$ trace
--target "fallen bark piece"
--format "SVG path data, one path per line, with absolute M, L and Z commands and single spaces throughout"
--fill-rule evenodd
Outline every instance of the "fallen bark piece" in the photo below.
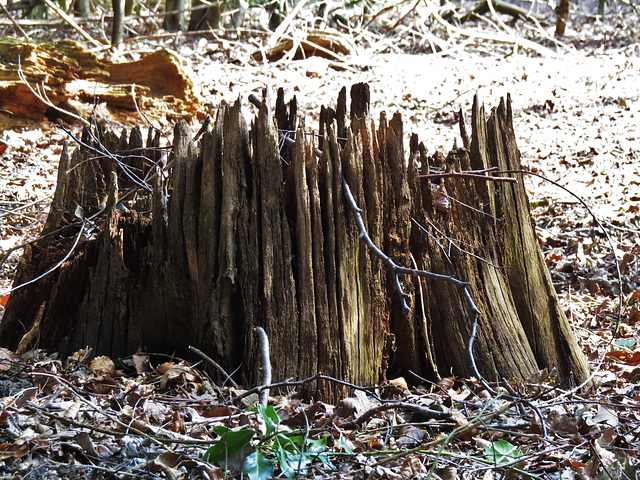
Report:
M 8 38 L 0 38 L 0 109 L 11 112 L 13 117 L 41 121 L 46 117 L 50 119 L 61 118 L 66 121 L 73 121 L 73 115 L 88 118 L 94 107 L 95 98 L 108 108 L 99 110 L 105 116 L 117 116 L 122 110 L 127 115 L 139 109 L 152 119 L 165 116 L 171 120 L 183 119 L 194 115 L 200 106 L 192 81 L 176 56 L 164 49 L 146 56 L 137 61 L 117 64 L 100 59 L 75 42 L 67 40 L 54 43 L 38 43 Z M 65 116 L 63 112 L 70 112 L 71 116 Z
M 351 55 L 355 52 L 356 48 L 350 39 L 338 32 L 322 30 L 310 30 L 303 33 L 303 37 L 297 38 L 286 38 L 273 47 L 265 51 L 259 51 L 254 54 L 254 58 L 261 60 L 265 56 L 268 61 L 276 61 L 287 55 L 296 60 L 308 58 L 316 56 L 333 60 L 338 60 L 344 57 Z

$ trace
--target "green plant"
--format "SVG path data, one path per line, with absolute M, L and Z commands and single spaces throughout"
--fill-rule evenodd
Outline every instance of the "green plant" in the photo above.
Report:
M 491 463 L 499 466 L 500 465 L 508 464 L 513 462 L 523 455 L 518 449 L 517 447 L 505 440 L 501 439 L 485 446 L 485 453 L 488 459 Z
M 223 426 L 214 426 L 214 432 L 220 436 L 220 440 L 206 451 L 203 456 L 204 460 L 224 466 L 230 457 L 250 450 L 242 465 L 242 472 L 251 480 L 262 480 L 272 477 L 276 469 L 280 470 L 280 475 L 287 478 L 293 478 L 299 474 L 304 475 L 313 461 L 321 461 L 326 469 L 335 469 L 328 458 L 327 449 L 327 436 L 313 440 L 306 435 L 292 434 L 281 431 L 281 420 L 273 406 L 258 406 L 251 410 L 257 412 L 264 423 L 264 432 L 252 429 L 245 429 L 233 430 Z

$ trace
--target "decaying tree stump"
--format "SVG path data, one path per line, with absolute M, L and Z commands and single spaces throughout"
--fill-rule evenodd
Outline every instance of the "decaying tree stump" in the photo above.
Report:
M 336 110 L 322 108 L 318 158 L 315 144 L 296 115 L 295 98 L 287 106 L 280 91 L 273 116 L 265 102 L 248 128 L 239 103 L 222 107 L 210 130 L 195 144 L 186 122 L 177 124 L 172 152 L 165 166 L 158 150 L 158 137 L 150 136 L 145 146 L 137 129 L 127 139 L 98 128 L 93 139 L 86 131 L 83 143 L 112 153 L 99 155 L 86 146 L 62 155 L 58 188 L 42 239 L 26 250 L 14 282 L 17 286 L 47 271 L 67 254 L 81 227 L 74 215 L 77 205 L 84 207 L 84 232 L 78 246 L 60 268 L 11 294 L 0 329 L 0 343 L 10 348 L 27 348 L 24 338 L 65 355 L 88 345 L 98 354 L 122 356 L 141 350 L 186 353 L 190 344 L 207 352 L 231 372 L 241 365 L 245 382 L 256 382 L 257 349 L 252 327 L 263 326 L 270 339 L 274 380 L 307 377 L 319 372 L 359 384 L 379 383 L 387 376 L 413 372 L 432 377 L 438 374 L 474 375 L 466 351 L 472 320 L 461 291 L 451 284 L 409 277 L 401 278 L 410 310 L 404 309 L 393 276 L 361 240 L 341 183 L 344 175 L 365 221 L 370 237 L 395 263 L 464 279 L 481 312 L 474 360 L 485 377 L 526 377 L 544 368 L 555 368 L 564 383 L 584 381 L 589 369 L 560 308 L 533 229 L 521 175 L 511 174 L 518 183 L 497 182 L 485 178 L 491 168 L 507 171 L 521 169 L 508 98 L 485 119 L 484 107 L 474 102 L 471 139 L 461 119 L 463 146 L 448 154 L 429 156 L 414 134 L 406 160 L 401 117 L 381 115 L 377 129 L 368 113 L 369 87 L 360 83 L 352 88 L 350 122 L 347 116 L 346 88 L 341 92 Z M 476 170 L 481 177 L 420 178 L 420 174 Z M 329 400 L 342 393 L 340 387 L 320 382 L 312 393 Z M 294 147 L 281 142 L 278 131 L 296 132 Z M 101 212 L 100 201 L 108 192 L 107 206 Z M 133 186 L 138 191 L 135 202 L 128 195 Z M 130 209 L 122 212 L 117 196 Z

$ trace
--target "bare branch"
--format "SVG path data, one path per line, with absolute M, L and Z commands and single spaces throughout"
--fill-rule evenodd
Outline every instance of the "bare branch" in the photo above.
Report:
M 428 418 L 442 420 L 451 418 L 449 411 L 437 411 L 417 404 L 405 402 L 388 402 L 370 409 L 365 412 L 359 417 L 353 421 L 340 424 L 340 428 L 351 429 L 360 427 L 377 413 L 393 409 L 400 409 L 412 411 L 420 414 Z
M 357 205 L 347 182 L 343 176 L 343 188 L 345 196 L 354 216 L 361 236 L 368 247 L 391 271 L 394 276 L 395 283 L 403 302 L 403 309 L 410 310 L 405 299 L 409 296 L 403 290 L 399 279 L 399 275 L 411 275 L 444 282 L 452 284 L 460 288 L 471 311 L 475 315 L 480 315 L 481 313 L 475 304 L 468 291 L 468 283 L 447 275 L 438 274 L 424 270 L 415 269 L 399 266 L 373 243 L 368 233 L 361 214 L 361 210 Z
M 235 388 L 239 388 L 239 386 L 232 378 L 223 368 L 223 367 L 210 357 L 200 350 L 190 345 L 188 349 L 201 356 L 205 360 L 215 367 L 222 375 L 225 379 L 224 384 L 228 381 L 230 385 L 231 385 Z

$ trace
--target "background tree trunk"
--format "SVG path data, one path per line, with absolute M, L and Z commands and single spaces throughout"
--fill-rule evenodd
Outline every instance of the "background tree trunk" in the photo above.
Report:
M 556 20 L 555 36 L 560 37 L 564 36 L 568 19 L 568 15 L 570 8 L 570 0 L 560 0 L 555 12 L 557 17 Z
M 485 119 L 484 107 L 474 102 L 471 139 L 461 119 L 463 146 L 447 155 L 426 156 L 426 147 L 412 136 L 408 162 L 403 147 L 403 127 L 399 114 L 388 120 L 382 113 L 377 129 L 369 115 L 369 86 L 361 84 L 352 87 L 350 125 L 347 121 L 346 88 L 341 92 L 336 109 L 321 109 L 321 155 L 316 159 L 313 137 L 306 136 L 293 99 L 287 106 L 280 90 L 274 115 L 265 101 L 248 129 L 239 103 L 221 108 L 211 129 L 195 144 L 185 122 L 177 124 L 168 179 L 159 170 L 158 137 L 150 135 L 145 147 L 138 129 L 128 138 L 97 129 L 94 139 L 86 131 L 84 142 L 106 152 L 101 158 L 87 147 L 79 147 L 71 158 L 63 151 L 56 194 L 42 239 L 26 250 L 14 282 L 17 286 L 49 270 L 67 254 L 80 228 L 72 215 L 79 203 L 100 229 L 84 233 L 81 243 L 58 270 L 12 293 L 0 329 L 0 343 L 10 348 L 27 348 L 29 339 L 38 338 L 40 347 L 58 349 L 64 356 L 89 344 L 97 354 L 121 356 L 143 349 L 186 355 L 190 344 L 207 352 L 231 372 L 241 365 L 240 378 L 249 384 L 257 381 L 257 344 L 252 327 L 263 326 L 269 336 L 274 380 L 306 377 L 319 372 L 360 384 L 373 384 L 409 371 L 432 377 L 441 374 L 473 375 L 466 349 L 472 322 L 458 287 L 409 277 L 401 278 L 411 311 L 405 311 L 391 274 L 361 240 L 342 188 L 343 175 L 348 182 L 375 244 L 398 264 L 454 276 L 469 282 L 472 296 L 482 312 L 474 356 L 481 372 L 488 377 L 526 377 L 544 368 L 555 368 L 565 384 L 585 380 L 589 369 L 560 308 L 533 229 L 523 182 L 503 183 L 460 177 L 445 178 L 436 183 L 418 176 L 434 170 L 520 170 L 508 98 Z M 131 172 L 152 186 L 150 194 L 138 188 L 138 198 L 123 213 L 116 198 L 135 185 Z M 344 393 L 341 386 L 321 382 L 304 392 L 332 401 Z M 282 143 L 277 129 L 296 132 L 294 147 Z M 107 191 L 109 198 L 103 215 L 98 207 Z M 69 227 L 55 235 L 43 236 L 63 226 Z M 128 164 L 128 177 L 116 158 Z M 127 152 L 117 158 L 107 152 Z
M 124 36 L 124 27 L 125 5 L 125 0 L 112 0 L 113 15 L 113 19 L 111 37 L 111 46 L 117 46 L 122 43 Z

